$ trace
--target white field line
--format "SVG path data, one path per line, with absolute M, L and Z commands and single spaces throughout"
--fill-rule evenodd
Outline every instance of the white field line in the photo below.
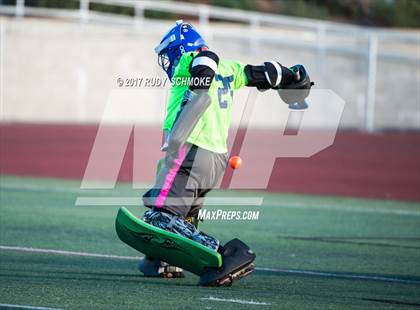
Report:
M 0 250 L 16 251 L 25 252 L 40 253 L 51 254 L 55 254 L 69 256 L 93 257 L 98 258 L 118 259 L 120 260 L 138 260 L 144 257 L 139 256 L 123 256 L 103 254 L 88 253 L 82 252 L 67 251 L 61 250 L 48 249 L 36 248 L 26 247 L 4 246 L 0 246 Z
M 75 204 L 77 206 L 107 206 L 111 205 L 128 206 L 142 206 L 143 204 L 140 196 L 134 197 L 124 197 L 121 196 L 117 197 L 77 197 Z M 222 205 L 239 206 L 258 206 L 262 205 L 264 198 L 262 197 L 206 197 L 205 202 L 205 206 L 218 206 Z
M 13 190 L 31 191 L 38 192 L 47 192 L 68 193 L 76 193 L 81 194 L 82 190 L 78 188 L 71 187 L 67 187 L 45 186 L 41 186 L 29 184 L 6 184 L 2 182 L 0 184 L 0 189 Z
M 285 208 L 296 209 L 301 209 L 305 210 L 310 209 L 315 210 L 338 211 L 356 212 L 365 213 L 387 214 L 400 215 L 416 216 L 420 216 L 420 211 L 412 210 L 397 209 L 375 208 L 362 207 L 351 205 L 335 206 L 337 205 L 328 205 L 310 204 L 295 202 L 291 202 L 284 205 L 280 204 L 279 207 Z
M 348 279 L 367 280 L 379 281 L 388 282 L 402 283 L 411 284 L 420 284 L 420 281 L 390 277 L 372 276 L 357 274 L 336 273 L 330 272 L 323 272 L 306 270 L 290 269 L 273 268 L 257 267 L 256 270 L 272 272 L 279 273 L 284 273 L 304 275 L 325 277 L 332 278 Z
M 222 302 L 226 302 L 242 304 L 255 305 L 270 305 L 270 303 L 263 302 L 249 301 L 237 299 L 227 299 L 210 296 L 210 297 L 203 298 L 199 298 L 202 300 L 217 301 Z
M 362 213 L 398 215 L 415 216 L 420 216 L 420 211 L 414 210 L 380 208 L 368 208 L 351 205 L 344 205 L 340 206 L 334 205 L 309 204 L 305 203 L 293 202 L 281 203 L 277 206 L 281 208 L 310 210 L 333 211 L 356 212 Z M 15 184 L 0 182 L 0 190 L 4 188 L 5 189 L 22 190 L 40 192 L 51 192 L 74 193 L 81 194 L 86 193 L 86 190 L 75 188 L 51 186 L 38 186 L 30 184 Z M 107 198 L 113 198 L 108 201 L 103 201 L 103 205 L 122 205 L 113 199 L 117 200 L 120 198 L 130 198 L 125 205 L 139 205 L 141 200 L 140 197 L 113 197 L 104 197 Z M 206 197 L 206 205 L 219 205 L 223 204 L 222 201 L 227 197 Z M 76 200 L 76 205 L 88 205 L 93 202 L 88 199 L 97 199 L 102 197 L 78 197 Z M 229 197 L 232 198 L 239 198 L 245 200 L 249 198 L 253 198 L 248 205 L 261 205 L 263 198 L 261 197 L 237 197 Z M 109 193 L 110 190 L 99 189 L 94 191 L 96 192 L 101 191 Z M 216 200 L 208 202 L 209 198 Z M 232 205 L 236 205 L 233 200 Z M 270 197 L 266 200 L 270 201 Z
M 87 197 L 77 197 L 75 204 L 77 206 L 142 206 L 143 204 L 140 196 L 131 196 L 127 197 L 123 196 L 108 196 L 104 197 L 94 196 L 89 196 Z M 73 193 L 81 195 L 94 192 L 95 193 L 101 192 L 108 193 L 114 189 L 107 189 L 90 190 L 67 187 L 53 187 L 39 186 L 27 184 L 1 184 L 0 189 L 22 190 L 26 191 L 43 192 L 66 193 Z M 231 205 L 232 206 L 258 206 L 262 205 L 264 198 L 262 197 L 207 197 L 205 204 L 209 206 Z
M 78 187 L 64 186 L 55 186 L 39 185 L 20 183 L 19 184 L 13 183 L 7 183 L 0 180 L 0 189 L 13 190 L 31 191 L 36 192 L 46 192 L 69 193 L 75 193 L 79 194 L 94 193 L 109 193 L 116 189 L 113 187 L 101 187 L 99 184 L 97 189 L 86 189 Z M 134 190 L 141 189 L 148 189 L 147 185 L 139 186 L 135 188 L 131 188 Z M 104 183 L 104 186 L 109 186 Z
M 353 274 L 337 273 L 316 271 L 292 269 L 271 268 L 261 267 L 256 267 L 255 270 L 277 273 L 283 273 L 313 276 L 317 276 L 331 278 L 346 279 L 369 280 L 384 282 L 390 282 L 410 284 L 420 284 L 420 281 L 390 277 L 373 276 L 358 274 Z M 79 252 L 60 250 L 12 246 L 4 246 L 0 245 L 0 250 L 9 251 L 13 251 L 35 253 L 54 254 L 68 256 L 73 256 L 88 257 L 101 258 L 123 260 L 128 260 L 137 261 L 143 258 L 143 256 L 124 256 Z
M 6 304 L 0 304 L 0 308 L 20 309 L 24 309 L 39 310 L 62 310 L 58 308 L 56 308 L 40 307 L 24 305 L 20 305 Z

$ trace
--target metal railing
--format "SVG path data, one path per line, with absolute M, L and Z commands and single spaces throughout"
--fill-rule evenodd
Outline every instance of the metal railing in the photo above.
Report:
M 140 0 L 136 1 L 131 0 L 79 0 L 79 9 L 77 10 L 43 8 L 41 9 L 29 6 L 25 6 L 25 0 L 16 0 L 16 6 L 9 6 L 1 5 L 0 13 L 4 13 L 13 14 L 17 17 L 22 17 L 26 15 L 37 15 L 43 11 L 42 15 L 46 16 L 51 15 L 59 15 L 73 18 L 78 17 L 81 22 L 85 22 L 98 16 L 115 15 L 113 14 L 100 14 L 90 9 L 90 4 L 101 4 L 126 7 L 134 9 L 135 14 L 130 22 L 130 17 L 123 18 L 128 23 L 135 22 L 144 18 L 144 11 L 149 10 L 180 14 L 185 14 L 198 17 L 200 27 L 204 27 L 209 23 L 210 19 L 214 19 L 247 23 L 253 28 L 257 28 L 262 25 L 285 26 L 323 32 L 338 32 L 356 35 L 369 36 L 373 34 L 381 38 L 391 39 L 405 42 L 420 43 L 420 38 L 418 33 L 408 33 L 404 31 L 393 30 L 377 28 L 370 28 L 359 26 L 327 21 L 298 17 L 292 17 L 275 14 L 263 13 L 234 9 L 229 9 L 201 4 L 177 2 L 165 1 Z M 109 21 L 116 21 L 110 17 Z M 61 10 L 62 14 L 58 14 Z
M 238 22 L 247 24 L 250 30 L 249 32 L 218 32 L 222 36 L 250 40 L 251 45 L 267 42 L 277 43 L 299 48 L 315 49 L 320 53 L 330 52 L 349 55 L 366 57 L 367 65 L 367 78 L 364 122 L 364 126 L 367 131 L 374 131 L 375 118 L 376 78 L 378 60 L 383 60 L 408 63 L 418 66 L 420 62 L 419 52 L 414 55 L 398 52 L 385 52 L 378 49 L 378 42 L 388 40 L 399 43 L 420 45 L 420 35 L 418 31 L 411 32 L 363 27 L 313 19 L 291 17 L 274 14 L 261 13 L 217 7 L 200 4 L 177 2 L 140 0 L 142 1 L 114 0 L 80 0 L 78 10 L 44 8 L 25 6 L 25 0 L 17 0 L 15 6 L 0 5 L 0 14 L 10 15 L 20 18 L 27 16 L 57 17 L 77 20 L 81 23 L 94 22 L 103 22 L 134 26 L 140 28 L 144 19 L 146 10 L 175 13 L 179 15 L 184 14 L 197 17 L 200 29 L 207 33 L 215 31 L 208 26 L 212 19 Z M 292 42 L 280 37 L 273 37 L 264 33 L 264 27 L 276 27 L 305 30 L 313 32 L 316 39 L 312 42 Z M 339 36 L 362 38 L 368 42 L 367 49 L 349 46 L 340 46 L 328 43 L 325 39 L 330 33 Z M 134 17 L 128 16 L 98 12 L 91 9 L 91 4 L 99 4 L 128 7 L 134 9 Z

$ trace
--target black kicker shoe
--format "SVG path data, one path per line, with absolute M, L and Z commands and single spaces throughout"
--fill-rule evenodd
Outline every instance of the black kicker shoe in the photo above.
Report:
M 211 268 L 200 277 L 198 285 L 203 286 L 230 286 L 234 281 L 249 275 L 254 269 L 253 261 L 255 260 L 256 255 L 248 246 L 238 239 L 233 239 L 223 246 L 219 248 L 219 252 L 222 256 L 222 266 L 219 268 Z
M 152 259 L 148 257 L 146 257 L 140 261 L 138 265 L 138 269 L 142 272 L 145 277 L 152 277 L 173 278 L 181 278 L 185 277 L 183 269 L 175 266 L 171 266 L 167 263 Z

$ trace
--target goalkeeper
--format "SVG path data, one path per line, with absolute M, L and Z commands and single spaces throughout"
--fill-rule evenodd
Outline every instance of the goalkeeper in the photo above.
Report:
M 206 195 L 218 182 L 226 169 L 228 158 L 227 140 L 232 113 L 233 92 L 243 87 L 256 87 L 260 90 L 292 88 L 308 88 L 306 76 L 301 76 L 276 61 L 265 62 L 261 65 L 245 65 L 239 62 L 221 59 L 214 51 L 210 50 L 207 44 L 193 26 L 178 20 L 175 26 L 169 30 L 155 49 L 159 64 L 172 81 L 166 115 L 163 127 L 165 139 L 162 149 L 166 154 L 163 162 L 157 174 L 155 185 L 143 195 L 144 206 L 151 208 L 144 215 L 145 222 L 166 230 L 174 232 L 194 240 L 214 250 L 219 250 L 219 241 L 215 238 L 205 234 L 197 229 L 197 216 Z M 172 277 L 183 276 L 182 270 L 152 259 L 146 258 L 140 264 L 140 270 L 147 276 L 155 276 Z

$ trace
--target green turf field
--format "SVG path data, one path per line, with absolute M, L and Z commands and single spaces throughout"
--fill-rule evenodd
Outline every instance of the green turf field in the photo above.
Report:
M 225 242 L 234 237 L 239 237 L 251 246 L 257 254 L 256 265 L 259 269 L 252 275 L 228 288 L 196 288 L 197 277 L 189 273 L 185 279 L 157 279 L 143 278 L 137 270 L 137 260 L 129 257 L 142 255 L 119 241 L 114 231 L 114 219 L 119 206 L 74 206 L 77 196 L 135 196 L 139 191 L 133 191 L 128 184 L 122 184 L 112 191 L 99 190 L 86 192 L 78 190 L 80 182 L 72 181 L 1 176 L 0 254 L 0 304 L 9 304 L 68 309 L 252 309 L 413 309 L 420 306 L 420 204 L 386 201 L 279 194 L 264 194 L 263 206 L 241 207 L 222 207 L 227 210 L 260 210 L 258 221 L 205 221 L 200 228 Z M 217 191 L 211 196 L 261 196 L 258 192 L 241 193 Z M 79 256 L 66 252 L 54 253 L 39 253 L 37 249 L 47 249 L 81 252 Z M 84 253 L 124 256 L 120 257 L 91 257 Z M 140 215 L 145 209 L 129 205 L 130 210 Z M 208 206 L 209 211 L 221 207 Z

